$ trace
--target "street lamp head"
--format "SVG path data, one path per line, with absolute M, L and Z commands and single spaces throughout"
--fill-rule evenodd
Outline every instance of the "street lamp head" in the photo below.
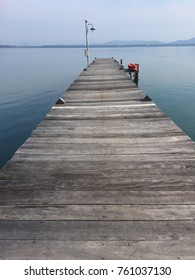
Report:
M 95 32 L 95 28 L 93 27 L 89 29 L 93 32 L 94 30 Z

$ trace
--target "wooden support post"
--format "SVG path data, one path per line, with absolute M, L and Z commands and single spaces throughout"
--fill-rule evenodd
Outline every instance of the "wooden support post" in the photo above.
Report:
M 137 69 L 134 73 L 134 81 L 136 85 L 138 85 L 139 77 L 139 64 L 135 63 L 135 64 L 137 67 Z

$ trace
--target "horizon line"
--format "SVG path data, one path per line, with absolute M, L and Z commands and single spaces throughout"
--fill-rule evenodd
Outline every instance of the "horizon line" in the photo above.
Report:
M 113 47 L 162 47 L 181 46 L 195 46 L 195 43 L 167 43 L 145 44 L 122 44 L 106 44 L 102 43 L 104 44 L 91 44 L 90 47 L 93 48 L 101 48 L 108 47 L 106 48 Z M 5 44 L 0 44 L 0 48 L 83 48 L 87 47 L 83 44 L 50 44 L 38 45 L 34 45 L 28 44 L 30 45 Z

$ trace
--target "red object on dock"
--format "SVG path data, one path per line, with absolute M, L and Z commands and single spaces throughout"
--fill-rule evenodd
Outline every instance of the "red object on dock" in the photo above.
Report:
M 128 69 L 132 71 L 138 71 L 138 65 L 130 63 L 129 65 L 128 63 Z

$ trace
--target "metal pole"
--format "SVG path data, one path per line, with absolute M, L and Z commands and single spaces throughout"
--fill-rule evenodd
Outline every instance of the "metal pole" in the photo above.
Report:
M 88 67 L 90 63 L 89 58 L 89 43 L 88 36 L 89 26 L 91 27 L 90 30 L 90 31 L 94 31 L 95 29 L 91 23 L 87 23 L 89 22 L 87 20 L 83 20 L 85 21 L 85 25 L 86 39 L 86 44 L 85 55 L 87 58 L 87 67 Z
M 87 68 L 89 65 L 89 48 L 88 33 L 88 22 L 89 21 L 85 20 L 85 24 L 86 38 L 86 46 L 85 55 L 87 59 Z

